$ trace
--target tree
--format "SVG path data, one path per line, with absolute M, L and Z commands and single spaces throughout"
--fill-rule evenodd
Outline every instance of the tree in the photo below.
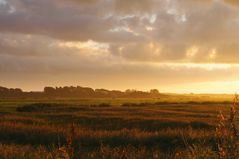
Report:
M 151 89 L 150 92 L 150 94 L 159 94 L 159 91 L 156 89 Z
M 53 94 L 55 91 L 56 90 L 52 87 L 45 87 L 44 89 L 44 93 L 49 94 Z

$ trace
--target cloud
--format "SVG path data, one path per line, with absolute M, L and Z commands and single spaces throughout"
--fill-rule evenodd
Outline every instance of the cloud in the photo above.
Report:
M 129 0 L 131 1 L 127 0 L 115 0 L 115 8 L 117 12 L 118 10 L 118 12 L 127 14 L 140 13 L 151 12 L 154 5 L 154 1 L 152 0 Z
M 71 1 L 76 3 L 85 4 L 90 4 L 99 2 L 101 0 L 66 0 L 68 1 L 64 0 L 60 0 L 64 2 L 65 2 L 69 1 L 67 2 Z
M 1 51 L 0 49 L 0 72 L 10 72 L 14 73 L 18 72 L 39 73 L 59 72 L 66 73 L 67 71 L 72 72 L 76 72 L 80 71 L 85 70 L 85 72 L 89 71 L 91 67 L 97 68 L 99 64 L 102 65 L 108 61 L 111 57 L 107 50 L 108 46 L 107 44 L 94 42 L 95 41 L 79 42 L 67 42 L 51 38 L 44 36 L 33 35 L 17 34 L 7 34 L 0 34 L 1 41 L 0 42 Z
M 119 44 L 118 48 L 123 48 L 120 53 L 113 49 L 114 53 L 115 54 L 131 60 L 140 60 L 159 62 L 165 62 L 169 61 L 173 62 L 185 62 L 208 63 L 212 62 L 221 63 L 239 63 L 235 58 L 237 50 L 236 45 L 239 36 L 239 32 L 235 29 L 239 26 L 238 19 L 239 15 L 237 10 L 231 8 L 220 2 L 215 2 L 207 6 L 199 6 L 189 7 L 176 3 L 172 3 L 171 6 L 163 11 L 157 12 L 157 19 L 154 24 L 144 23 L 155 29 L 148 31 L 147 29 L 143 30 L 140 24 L 133 27 L 135 32 L 139 33 L 148 39 L 142 43 L 136 42 L 124 44 L 125 43 Z M 154 51 L 147 47 L 150 42 L 158 43 L 160 46 L 160 55 L 155 56 Z M 198 46 L 198 53 L 190 58 L 186 57 L 188 49 L 194 46 Z M 212 57 L 212 50 L 218 50 Z M 233 45 L 233 49 L 228 49 Z
M 90 40 L 101 43 L 108 43 L 112 55 L 119 58 L 123 58 L 130 61 L 153 62 L 197 62 L 201 63 L 216 62 L 222 63 L 226 62 L 237 63 L 235 56 L 236 52 L 239 34 L 237 30 L 239 23 L 238 19 L 239 15 L 236 9 L 230 7 L 219 1 L 212 1 L 209 3 L 205 3 L 189 0 L 181 2 L 175 1 L 161 1 L 148 0 L 140 2 L 135 0 L 130 1 L 122 0 L 115 0 L 111 1 L 103 0 L 93 0 L 89 1 L 81 0 L 71 0 L 71 2 L 63 0 L 59 1 L 54 0 L 50 1 L 45 0 L 39 1 L 20 0 L 22 1 L 11 0 L 1 4 L 0 19 L 0 31 L 7 33 L 36 35 L 50 37 L 62 41 L 86 42 Z M 189 58 L 186 51 L 196 45 L 199 49 L 198 54 Z M 15 53 L 15 50 L 7 51 L 6 50 L 11 48 L 8 43 L 2 43 L 2 48 L 7 52 Z M 216 49 L 217 53 L 212 58 L 208 58 L 212 49 Z M 33 52 L 29 46 L 26 46 L 24 52 Z M 43 51 L 50 48 L 42 46 Z M 156 47 L 149 47 L 152 42 Z M 234 51 L 229 47 L 233 45 Z M 38 39 L 40 44 L 41 38 Z M 124 48 L 120 52 L 120 48 Z
M 45 75 L 49 78 L 48 82 L 57 80 L 49 75 L 53 74 L 62 75 L 62 81 L 67 80 L 71 81 L 81 79 L 87 84 L 87 80 L 94 84 L 93 79 L 98 79 L 103 86 L 105 79 L 117 82 L 134 80 L 143 79 L 137 83 L 141 85 L 145 81 L 152 85 L 157 83 L 170 84 L 180 83 L 193 81 L 198 82 L 214 81 L 221 78 L 222 80 L 239 78 L 235 74 L 238 70 L 239 58 L 238 54 L 239 46 L 239 17 L 237 1 L 187 0 L 183 1 L 165 0 L 53 0 L 0 0 L 0 72 L 5 78 L 15 76 L 23 80 L 25 75 L 30 80 L 33 74 Z M 128 87 L 135 82 L 124 82 L 124 88 Z M 226 65 L 233 65 L 233 67 L 219 67 Z M 218 66 L 212 67 L 212 63 Z M 212 68 L 208 70 L 204 67 Z
M 233 5 L 239 5 L 239 2 L 236 0 L 224 0 L 225 2 Z
M 44 0 L 40 1 L 33 1 L 21 0 L 20 5 L 15 5 L 15 3 L 9 3 L 4 7 L 6 11 L 10 7 L 8 6 L 16 7 L 16 12 L 9 14 L 8 12 L 4 12 L 0 14 L 0 19 L 1 23 L 0 28 L 1 31 L 10 32 L 24 33 L 29 34 L 36 34 L 50 36 L 56 38 L 67 40 L 76 40 L 83 41 L 91 39 L 103 40 L 107 38 L 104 34 L 107 34 L 107 30 L 110 29 L 113 22 L 113 20 L 109 19 L 104 19 L 98 15 L 98 6 L 94 7 L 88 7 L 84 8 L 84 6 L 75 7 L 73 6 L 67 6 L 62 7 L 58 5 L 56 1 L 48 1 Z

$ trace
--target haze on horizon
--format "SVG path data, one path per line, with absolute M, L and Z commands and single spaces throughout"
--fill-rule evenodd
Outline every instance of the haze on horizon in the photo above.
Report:
M 235 0 L 49 0 L 0 0 L 0 85 L 8 87 L 19 87 L 25 90 L 42 90 L 44 86 L 88 86 L 94 88 L 101 88 L 123 90 L 128 89 L 148 90 L 154 88 L 162 92 L 191 93 L 230 93 L 239 92 L 239 2 Z

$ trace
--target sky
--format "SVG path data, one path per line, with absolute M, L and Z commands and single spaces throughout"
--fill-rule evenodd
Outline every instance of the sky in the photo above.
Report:
M 155 88 L 162 92 L 189 93 L 232 93 L 239 92 L 239 0 L 234 0 L 0 0 L 0 86 L 21 88 L 28 91 L 34 91 L 43 90 L 43 86 L 87 86 L 95 88 L 101 88 L 123 90 L 127 89 L 148 90 Z

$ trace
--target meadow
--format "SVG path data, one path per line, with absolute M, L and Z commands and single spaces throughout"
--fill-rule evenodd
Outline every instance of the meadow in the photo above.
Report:
M 143 158 L 147 159 L 154 158 L 219 158 L 217 150 L 217 138 L 215 135 L 215 131 L 218 124 L 218 119 L 219 109 L 226 115 L 230 113 L 230 108 L 233 99 L 233 95 L 210 96 L 208 95 L 168 95 L 171 96 L 163 99 L 58 99 L 23 99 L 19 100 L 7 99 L 0 100 L 0 158 L 7 159 L 62 159 L 68 158 L 75 159 L 91 159 L 95 158 L 104 159 L 139 159 Z

